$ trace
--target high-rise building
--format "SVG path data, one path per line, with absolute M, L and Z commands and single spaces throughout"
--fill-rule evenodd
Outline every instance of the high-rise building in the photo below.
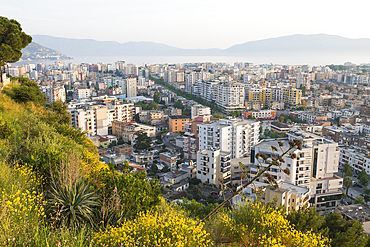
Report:
M 290 88 L 284 88 L 283 91 L 283 97 L 284 103 L 289 104 L 295 106 L 296 106 L 301 104 L 302 90 L 294 88 L 288 87 Z
M 278 166 L 273 166 L 269 169 L 269 173 L 273 176 L 276 181 L 281 181 L 310 188 L 310 202 L 312 206 L 316 206 L 317 210 L 326 210 L 335 208 L 338 204 L 342 194 L 341 189 L 343 179 L 334 174 L 338 172 L 339 156 L 339 151 L 338 144 L 333 141 L 328 140 L 321 136 L 308 132 L 302 131 L 298 131 L 293 133 L 287 133 L 288 138 L 279 140 L 284 143 L 283 150 L 289 149 L 289 145 L 288 141 L 298 139 L 302 141 L 302 150 L 294 148 L 290 151 L 298 157 L 295 160 L 290 157 L 284 157 L 285 162 Z M 249 168 L 249 174 L 257 174 L 257 167 L 265 167 L 270 164 L 264 161 L 258 162 L 255 156 L 258 153 L 262 153 L 268 156 L 270 161 L 277 154 L 283 154 L 279 147 L 278 140 L 264 140 L 260 143 L 251 149 L 251 165 Z M 289 175 L 281 171 L 287 168 L 290 170 Z M 279 151 L 273 151 L 271 146 L 277 147 Z M 258 181 L 262 182 L 264 181 L 261 177 Z
M 103 105 L 94 105 L 90 106 L 86 105 L 81 107 L 75 108 L 69 108 L 68 110 L 71 115 L 71 125 L 77 129 L 81 129 L 82 131 L 86 131 L 88 136 L 101 135 L 108 135 L 108 126 L 107 107 Z
M 113 121 L 130 122 L 132 121 L 133 117 L 133 115 L 134 103 L 123 102 L 119 101 L 113 101 L 106 103 L 106 104 L 108 108 L 107 113 L 108 111 L 108 124 L 111 125 Z
M 244 156 L 250 153 L 250 148 L 258 143 L 259 139 L 259 122 L 250 120 L 234 119 L 221 119 L 217 122 L 198 124 L 199 150 L 207 149 L 205 148 L 209 147 L 213 147 L 215 149 L 219 149 L 222 151 L 231 153 L 231 158 L 239 158 Z
M 222 83 L 218 84 L 218 91 L 216 99 L 216 104 L 222 108 L 227 113 L 228 113 L 235 110 L 241 110 L 245 109 L 244 105 L 245 97 L 245 89 L 243 84 L 239 83 Z
M 125 84 L 126 93 L 126 97 L 136 97 L 137 95 L 137 82 L 135 77 L 133 78 L 131 78 L 125 79 L 124 86 Z
M 228 152 L 224 152 L 219 149 L 215 149 L 211 147 L 206 148 L 197 152 L 197 178 L 201 180 L 202 182 L 217 185 L 215 186 L 219 187 L 223 184 L 228 185 L 231 181 L 231 162 L 230 164 L 231 154 Z

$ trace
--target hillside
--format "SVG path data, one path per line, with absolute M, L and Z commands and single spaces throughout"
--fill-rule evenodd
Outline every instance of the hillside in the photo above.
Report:
M 73 59 L 73 57 L 66 55 L 54 50 L 38 44 L 39 43 L 31 42 L 27 47 L 21 50 L 22 54 L 23 54 L 20 60 L 18 61 L 28 61 L 47 60 L 66 60 Z
M 264 55 L 285 56 L 290 54 L 301 55 L 313 54 L 326 55 L 343 55 L 370 54 L 370 39 L 351 39 L 333 35 L 320 34 L 308 35 L 298 34 L 287 36 L 247 42 L 246 43 L 234 45 L 226 49 L 184 49 L 152 42 L 133 42 L 121 43 L 113 41 L 98 41 L 90 39 L 71 39 L 41 35 L 33 35 L 34 41 L 45 46 L 55 49 L 63 53 L 75 56 L 118 56 L 122 55 L 129 56 L 240 56 L 255 55 L 253 56 Z

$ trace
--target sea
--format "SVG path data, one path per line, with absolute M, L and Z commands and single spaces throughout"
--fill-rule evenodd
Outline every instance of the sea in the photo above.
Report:
M 228 63 L 232 65 L 236 62 L 246 62 L 256 64 L 269 64 L 294 65 L 306 65 L 315 66 L 335 64 L 343 64 L 346 62 L 351 62 L 359 65 L 363 63 L 370 63 L 370 56 L 349 56 L 321 55 L 277 56 L 270 56 L 266 55 L 264 56 L 243 57 L 215 56 L 77 56 L 70 60 L 50 60 L 24 61 L 15 63 L 14 65 L 43 63 L 44 64 L 51 64 L 57 61 L 66 61 L 67 64 L 72 62 L 77 64 L 84 63 L 94 64 L 99 62 L 107 64 L 113 64 L 117 61 L 125 61 L 126 64 L 131 63 L 141 66 L 147 64 L 164 64 L 189 63 L 210 62 L 215 63 L 219 62 L 224 63 Z

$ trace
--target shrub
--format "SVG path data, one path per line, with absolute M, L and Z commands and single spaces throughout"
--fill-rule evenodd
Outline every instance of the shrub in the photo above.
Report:
M 259 203 L 246 203 L 248 204 L 239 206 L 233 210 L 233 215 L 226 215 L 222 218 L 223 234 L 230 241 L 245 246 L 290 246 L 294 247 L 317 246 L 328 246 L 328 239 L 310 232 L 303 233 L 294 229 L 293 225 L 290 225 L 288 220 L 283 217 L 282 210 L 275 208 L 268 208 L 264 207 Z
M 131 221 L 127 220 L 123 222 L 122 226 L 118 227 L 113 227 L 107 230 L 96 233 L 94 237 L 97 245 L 102 246 L 160 246 L 164 247 L 169 246 L 187 246 L 191 247 L 196 246 L 209 246 L 210 242 L 208 233 L 203 230 L 203 224 L 197 225 L 197 222 L 187 218 L 178 215 L 174 212 L 167 212 L 163 214 L 156 213 L 152 214 L 148 213 L 140 213 L 137 218 Z

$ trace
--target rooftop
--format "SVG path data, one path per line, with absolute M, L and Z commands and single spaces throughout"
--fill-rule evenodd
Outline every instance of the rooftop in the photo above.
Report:
M 346 217 L 352 220 L 357 220 L 363 223 L 364 222 L 370 221 L 370 209 L 365 206 L 361 204 L 353 204 L 355 205 L 339 206 L 337 207 L 337 211 Z
M 296 185 L 284 182 L 280 182 L 278 183 L 279 187 L 278 189 L 274 189 L 276 188 L 270 185 L 266 187 L 270 189 L 270 190 L 274 190 L 282 192 L 290 192 L 290 194 L 295 194 L 300 196 L 301 197 L 309 193 L 310 192 L 310 188 Z
M 168 117 L 171 119 L 190 119 L 190 117 L 185 115 L 173 115 Z

